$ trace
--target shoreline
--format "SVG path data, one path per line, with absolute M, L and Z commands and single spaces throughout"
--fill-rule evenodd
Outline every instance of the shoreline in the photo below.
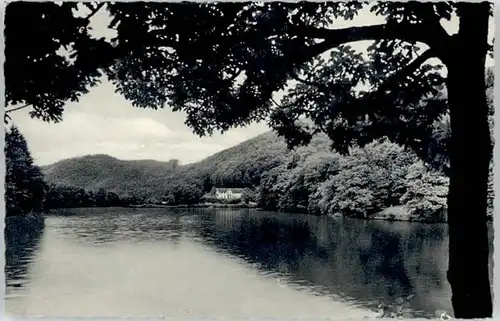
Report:
M 255 205 L 243 204 L 193 204 L 189 205 L 185 204 L 177 205 L 170 205 L 150 204 L 142 204 L 138 205 L 129 205 L 124 207 L 135 208 L 239 208 L 257 209 L 259 208 Z
M 371 214 L 364 217 L 354 217 L 344 216 L 340 214 L 320 214 L 297 212 L 271 211 L 273 212 L 286 213 L 293 215 L 300 214 L 301 215 L 324 216 L 331 218 L 344 218 L 364 220 L 373 220 L 393 222 L 406 222 L 432 224 L 447 224 L 446 215 L 444 214 L 436 214 L 436 217 L 432 218 L 426 218 L 419 216 L 410 214 L 409 210 L 403 206 L 393 206 L 377 213 Z M 113 207 L 109 207 L 147 209 L 163 208 L 180 209 L 195 208 L 218 209 L 228 208 L 231 209 L 251 209 L 257 211 L 269 211 L 254 204 L 215 204 L 203 203 L 205 204 L 177 205 L 145 204 L 135 205 L 111 206 Z M 21 218 L 25 221 L 37 223 L 37 220 L 43 219 L 43 214 L 32 213 L 24 216 L 13 216 L 6 218 L 12 220 L 19 220 Z M 48 209 L 46 213 L 60 210 L 62 209 Z M 489 217 L 487 222 L 491 222 L 493 218 Z M 94 206 L 92 207 L 82 207 L 85 208 L 97 208 Z
M 393 222 L 408 222 L 413 223 L 436 224 L 447 224 L 446 216 L 442 213 L 435 213 L 436 217 L 432 218 L 424 218 L 420 216 L 411 214 L 409 209 L 404 206 L 401 205 L 397 206 L 393 206 L 385 209 L 379 212 L 361 217 L 348 217 L 350 218 L 364 220 L 373 220 Z M 342 217 L 341 215 L 327 214 L 330 217 Z
M 346 218 L 364 220 L 375 220 L 393 222 L 409 222 L 414 223 L 437 224 L 447 224 L 447 220 L 442 216 L 435 219 L 423 219 L 418 217 L 413 217 L 404 206 L 395 206 L 386 209 L 380 212 L 362 217 L 350 217 L 346 216 Z M 244 209 L 242 208 L 252 209 L 258 211 L 268 211 L 255 205 L 239 204 L 203 204 L 181 205 L 168 205 L 146 204 L 142 204 L 140 205 L 129 205 L 128 208 L 211 208 L 215 209 L 220 208 L 227 208 Z M 322 215 L 304 212 L 281 212 L 284 213 L 288 213 L 292 215 L 296 214 L 318 216 L 326 216 L 332 218 L 345 217 L 338 214 L 320 214 Z

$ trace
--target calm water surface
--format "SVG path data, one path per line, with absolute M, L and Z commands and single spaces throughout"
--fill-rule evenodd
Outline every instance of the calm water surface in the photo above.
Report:
M 402 296 L 415 295 L 406 308 L 407 317 L 432 317 L 437 309 L 451 311 L 449 286 L 445 276 L 447 265 L 447 225 L 339 219 L 244 210 L 210 209 L 75 209 L 61 215 L 47 215 L 44 231 L 7 242 L 6 265 L 7 288 L 6 313 L 20 316 L 43 316 L 186 317 L 352 317 L 375 316 L 380 301 L 393 302 Z

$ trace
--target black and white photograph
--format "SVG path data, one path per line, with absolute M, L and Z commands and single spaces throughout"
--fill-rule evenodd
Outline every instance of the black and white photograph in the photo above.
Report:
M 40 1 L 10 1 L 4 4 L 4 39 L 5 271 L 4 313 L 9 317 L 125 318 L 318 320 L 399 318 L 443 320 L 493 318 L 494 169 L 494 2 L 405 1 L 256 2 Z

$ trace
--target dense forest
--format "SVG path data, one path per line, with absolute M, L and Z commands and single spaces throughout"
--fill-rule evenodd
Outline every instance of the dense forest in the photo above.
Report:
M 16 126 L 11 126 L 5 133 L 5 143 L 4 148 L 6 169 L 5 180 L 5 190 L 6 216 L 12 216 L 21 215 L 31 212 L 37 212 L 42 210 L 45 197 L 46 185 L 41 169 L 33 163 L 33 159 L 28 149 L 27 142 Z
M 308 146 L 289 151 L 282 139 L 269 132 L 207 158 L 200 162 L 182 166 L 169 167 L 173 162 L 157 163 L 156 167 L 166 169 L 162 171 L 151 171 L 151 166 L 145 166 L 141 172 L 140 162 L 122 161 L 108 156 L 98 155 L 65 160 L 44 168 L 48 184 L 45 207 L 119 206 L 132 204 L 165 202 L 172 205 L 200 203 L 204 194 L 214 186 L 223 187 L 245 187 L 249 189 L 248 197 L 264 209 L 292 212 L 307 212 L 315 214 L 341 214 L 354 217 L 378 216 L 386 209 L 399 207 L 399 211 L 386 218 L 416 220 L 431 221 L 443 220 L 443 215 L 446 210 L 446 197 L 448 189 L 448 179 L 444 173 L 426 165 L 411 151 L 383 139 L 369 144 L 363 148 L 353 148 L 348 156 L 343 156 L 331 151 L 327 137 L 317 136 Z M 493 186 L 490 178 L 490 210 L 493 202 Z M 403 217 L 397 216 L 403 207 Z M 127 175 L 134 172 L 135 180 Z M 94 175 L 97 171 L 106 175 Z
M 21 216 L 32 213 L 38 213 L 47 209 L 74 207 L 101 206 L 125 206 L 142 202 L 133 197 L 122 196 L 120 197 L 116 194 L 100 188 L 93 190 L 88 190 L 72 186 L 68 186 L 61 184 L 52 184 L 47 182 L 45 178 L 42 170 L 39 166 L 35 165 L 26 140 L 22 134 L 16 126 L 12 126 L 5 130 L 5 145 L 4 150 L 6 162 L 5 189 L 6 215 L 8 217 Z
M 102 189 L 124 196 L 131 195 L 129 196 L 144 197 L 154 194 L 166 177 L 180 165 L 176 159 L 169 162 L 164 162 L 149 160 L 126 161 L 117 159 L 107 155 L 91 155 L 64 160 L 52 165 L 41 167 L 49 182 L 64 186 L 78 187 L 87 190 L 92 190 L 96 191 Z M 136 188 L 138 184 L 142 184 L 140 188 Z
M 362 148 L 352 148 L 349 155 L 344 156 L 331 151 L 328 137 L 319 135 L 307 146 L 288 151 L 283 139 L 270 132 L 261 135 L 193 164 L 181 165 L 176 161 L 165 162 L 143 161 L 124 161 L 105 155 L 93 155 L 64 160 L 41 169 L 34 165 L 23 136 L 15 126 L 6 133 L 7 184 L 6 195 L 8 214 L 45 209 L 96 206 L 126 206 L 135 204 L 164 202 L 171 205 L 203 203 L 203 196 L 213 187 L 243 187 L 248 189 L 247 197 L 264 209 L 291 212 L 306 212 L 314 214 L 340 214 L 353 217 L 380 217 L 384 210 L 397 209 L 384 218 L 417 220 L 422 221 L 439 221 L 444 219 L 448 186 L 448 179 L 443 170 L 439 171 L 426 165 L 412 152 L 385 139 L 375 141 Z M 490 208 L 493 200 L 493 186 L 490 178 Z
M 329 138 L 325 135 L 317 135 L 308 145 L 289 150 L 284 139 L 271 132 L 265 133 L 193 164 L 181 165 L 177 159 L 166 162 L 148 160 L 124 161 L 105 155 L 91 155 L 63 160 L 51 165 L 40 168 L 34 164 L 25 139 L 15 126 L 7 130 L 5 150 L 7 170 L 6 181 L 7 215 L 57 208 L 99 206 L 126 206 L 143 203 L 176 205 L 202 203 L 205 195 L 214 187 L 248 188 L 244 199 L 256 202 L 259 207 L 270 210 L 292 212 L 305 212 L 320 215 L 337 214 L 351 217 L 397 219 L 424 221 L 445 221 L 448 188 L 447 165 L 447 143 L 451 134 L 448 117 L 443 117 L 435 126 L 435 138 L 429 145 L 434 160 L 424 163 L 412 150 L 402 147 L 383 138 L 361 147 L 352 147 L 348 155 L 342 155 L 332 151 Z M 493 116 L 492 90 L 493 86 L 493 73 L 488 69 L 487 78 L 490 116 Z M 490 165 L 489 214 L 491 218 L 493 203 L 492 164 Z

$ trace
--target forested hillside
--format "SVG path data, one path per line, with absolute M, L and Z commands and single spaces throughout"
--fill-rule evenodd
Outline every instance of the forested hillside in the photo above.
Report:
M 268 132 L 228 149 L 213 155 L 197 163 L 180 166 L 177 160 L 164 162 L 144 160 L 134 161 L 124 161 L 105 155 L 92 155 L 64 160 L 42 168 L 48 183 L 91 190 L 103 189 L 121 196 L 132 195 L 149 200 L 159 200 L 170 191 L 182 189 L 189 191 L 190 188 L 208 190 L 213 186 L 244 187 L 259 186 L 261 173 L 270 169 L 283 162 L 287 151 L 286 145 L 272 133 Z
M 347 157 L 330 151 L 329 138 L 319 135 L 307 146 L 290 151 L 282 139 L 269 132 L 207 158 L 197 163 L 174 167 L 175 162 L 122 161 L 108 156 L 98 155 L 65 160 L 44 168 L 47 180 L 52 184 L 76 187 L 87 190 L 104 190 L 115 193 L 121 198 L 136 196 L 143 202 L 153 202 L 164 201 L 170 204 L 191 204 L 200 202 L 203 195 L 213 187 L 248 187 L 253 193 L 249 196 L 266 209 L 294 212 L 308 212 L 316 214 L 331 214 L 340 213 L 351 216 L 361 217 L 374 214 L 392 206 L 405 205 L 414 213 L 415 218 L 428 220 L 442 212 L 446 207 L 447 179 L 444 175 L 425 167 L 412 152 L 385 140 L 378 141 L 361 148 L 353 148 Z
M 268 132 L 211 156 L 199 162 L 181 166 L 178 161 L 161 162 L 145 160 L 137 161 L 124 161 L 105 155 L 94 155 L 64 160 L 43 168 L 47 182 L 51 184 L 56 196 L 62 194 L 58 189 L 63 188 L 65 194 L 73 195 L 71 188 L 77 188 L 82 195 L 92 192 L 88 199 L 95 199 L 95 195 L 101 195 L 102 204 L 116 204 L 116 197 L 133 202 L 155 203 L 162 201 L 172 205 L 200 203 L 204 194 L 214 187 L 244 187 L 249 189 L 248 199 L 256 201 L 261 207 L 272 210 L 321 214 L 340 214 L 358 217 L 370 216 L 395 207 L 404 208 L 402 212 L 416 220 L 441 220 L 446 210 L 446 198 L 448 191 L 448 153 L 447 146 L 451 134 L 449 118 L 446 114 L 432 126 L 433 138 L 422 152 L 427 155 L 427 165 L 422 162 L 415 152 L 390 142 L 385 138 L 377 140 L 363 147 L 351 147 L 348 155 L 341 155 L 332 151 L 330 139 L 324 135 L 316 135 L 308 145 L 289 150 L 284 140 L 272 132 Z M 494 74 L 489 68 L 486 75 L 488 103 L 490 107 L 490 125 L 493 129 L 493 109 L 492 91 Z M 492 167 L 490 165 L 489 211 L 491 217 L 493 202 Z M 86 202 L 74 201 L 68 203 L 86 204 Z
M 60 161 L 54 164 L 42 167 L 47 182 L 65 186 L 77 187 L 87 190 L 97 190 L 101 189 L 121 195 L 149 195 L 160 189 L 167 176 L 179 166 L 178 160 L 172 160 L 168 162 L 164 162 L 149 160 L 136 160 L 130 161 L 120 160 L 107 155 L 89 155 L 87 156 L 68 159 Z

